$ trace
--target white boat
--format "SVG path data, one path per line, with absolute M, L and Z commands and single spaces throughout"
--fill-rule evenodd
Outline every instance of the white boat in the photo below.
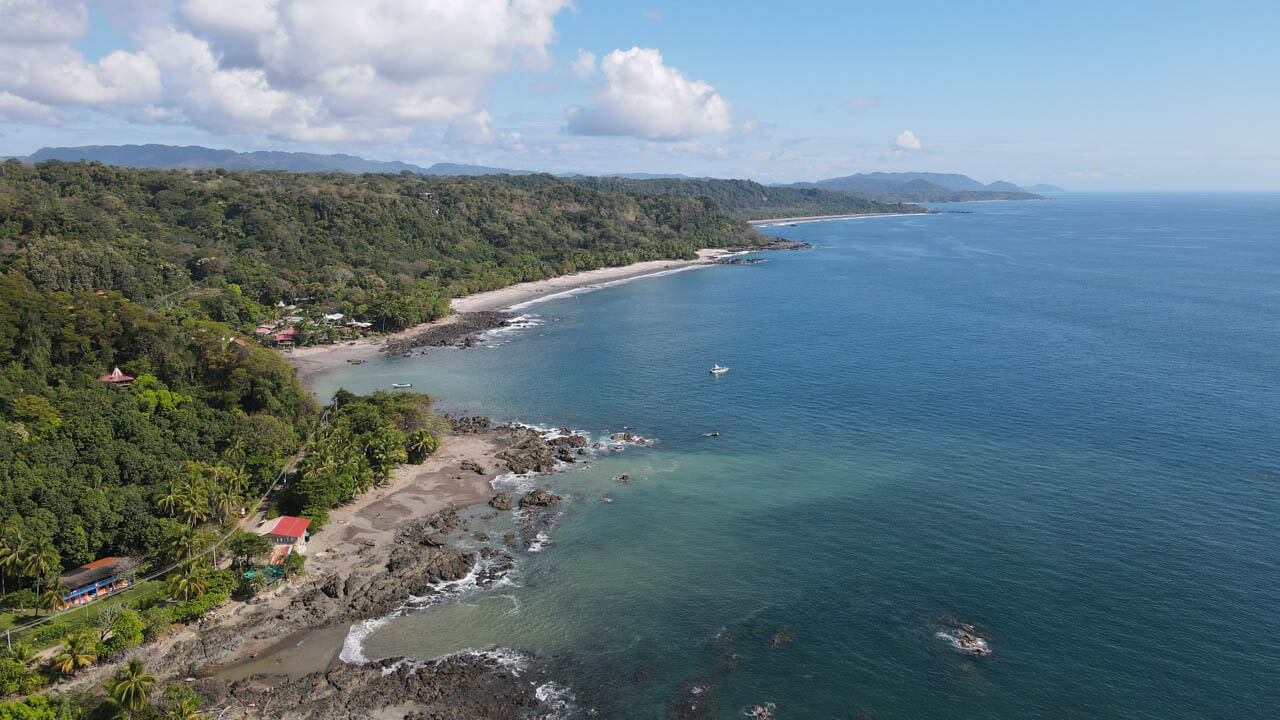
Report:
M 714 375 L 718 375 L 726 373 L 729 371 L 729 367 L 722 367 L 717 364 L 708 372 Z
M 393 383 L 392 388 L 400 389 L 409 388 L 413 387 L 411 383 Z

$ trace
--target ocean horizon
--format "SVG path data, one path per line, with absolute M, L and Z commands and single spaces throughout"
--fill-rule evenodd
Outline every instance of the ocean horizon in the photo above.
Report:
M 516 327 L 494 331 L 477 349 L 431 349 L 424 357 L 380 357 L 314 378 L 322 402 L 341 387 L 362 394 L 404 382 L 439 399 L 440 409 L 589 433 L 595 440 L 623 430 L 656 439 L 656 445 L 608 452 L 549 476 L 499 478 L 503 489 L 549 488 L 566 498 L 546 531 L 504 580 L 358 628 L 346 657 L 431 659 L 457 652 L 495 652 L 557 678 L 545 691 L 564 701 L 564 716 L 732 718 L 769 705 L 780 718 L 1263 718 L 1280 703 L 1280 522 L 1280 382 L 1280 195 L 1207 193 L 1063 194 L 1041 202 L 939 204 L 937 214 L 783 224 L 764 230 L 813 249 L 754 254 L 765 262 L 667 272 L 524 304 Z M 991 655 L 975 658 L 955 646 L 963 626 L 989 641 Z

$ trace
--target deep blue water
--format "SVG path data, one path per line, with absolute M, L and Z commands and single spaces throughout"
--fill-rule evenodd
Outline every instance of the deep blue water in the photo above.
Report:
M 365 640 L 366 654 L 431 656 L 468 647 L 511 646 L 551 659 L 583 708 L 622 718 L 662 718 L 682 685 L 704 685 L 715 717 L 737 717 L 753 703 L 775 702 L 777 718 L 851 718 L 864 709 L 881 718 L 1267 718 L 1280 703 L 1280 195 L 1064 195 L 1048 201 L 939 206 L 971 213 L 802 224 L 770 231 L 816 245 L 814 250 L 765 254 L 765 264 L 697 270 L 640 281 L 529 308 L 546 324 L 500 338 L 495 347 L 375 361 L 323 377 L 317 389 L 367 391 L 408 379 L 450 408 L 597 432 L 627 427 L 662 441 L 544 481 L 570 498 L 551 546 L 522 560 L 513 585 L 395 619 Z M 973 622 L 990 635 L 994 656 L 976 661 L 953 652 L 935 633 L 951 621 Z M 781 627 L 796 637 L 793 644 L 770 650 L 767 640 Z M 714 361 L 733 369 L 717 379 L 705 372 Z

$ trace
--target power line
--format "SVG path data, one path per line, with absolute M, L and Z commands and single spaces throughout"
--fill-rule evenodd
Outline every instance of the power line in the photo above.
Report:
M 235 528 L 218 539 L 209 548 L 160 570 L 145 576 L 139 581 L 135 581 L 134 586 L 153 580 L 169 573 L 202 557 L 216 552 L 222 544 L 238 533 L 243 531 L 245 521 L 253 518 L 268 498 L 279 486 L 293 466 L 304 456 L 307 449 L 304 445 L 282 468 L 273 482 L 241 521 L 237 523 Z M 5 631 L 6 642 L 11 648 L 11 633 L 19 634 L 73 612 L 79 608 L 72 607 Z M 127 592 L 127 589 L 114 589 L 99 599 L 108 599 L 115 595 Z M 329 412 L 326 408 L 320 419 L 320 427 L 325 426 Z

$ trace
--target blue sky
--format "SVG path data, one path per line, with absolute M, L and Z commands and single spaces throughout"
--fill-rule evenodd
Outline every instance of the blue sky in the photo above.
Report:
M 588 0 L 375 0 L 355 4 L 321 0 L 190 0 L 169 4 L 136 0 L 0 0 L 0 154 L 26 154 L 41 146 L 159 142 L 234 148 L 339 152 L 426 164 L 443 160 L 552 171 L 648 171 L 792 181 L 879 170 L 964 172 L 984 181 L 1049 182 L 1076 189 L 1179 189 L 1280 190 L 1280 3 L 1231 0 L 1215 3 L 1094 2 L 1054 3 L 974 2 L 860 3 L 592 2 Z

